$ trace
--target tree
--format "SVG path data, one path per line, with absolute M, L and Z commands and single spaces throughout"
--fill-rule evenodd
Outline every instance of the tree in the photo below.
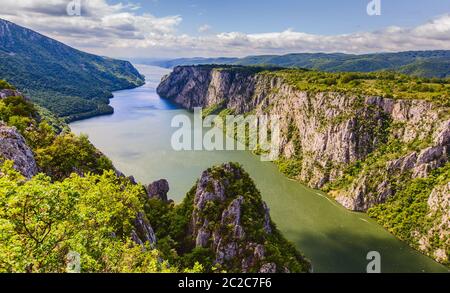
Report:
M 132 184 L 126 179 L 117 177 L 112 170 L 101 175 L 88 175 L 84 177 L 73 175 L 61 182 L 52 183 L 51 178 L 41 174 L 25 182 L 23 177 L 13 169 L 13 162 L 7 160 L 1 169 L 0 178 L 0 272 L 66 272 L 68 252 L 75 252 L 80 255 L 81 272 L 176 272 L 180 269 L 163 260 L 160 253 L 148 245 L 143 247 L 131 241 L 131 233 L 137 213 L 143 211 L 142 197 L 145 191 L 142 186 Z M 196 263 L 192 268 L 188 268 L 189 272 L 201 271 L 202 267 Z
M 100 174 L 105 170 L 112 170 L 113 168 L 112 162 L 102 154 L 91 144 L 86 136 L 77 136 L 72 133 L 57 136 L 55 140 L 47 147 L 41 148 L 36 150 L 36 158 L 38 165 L 46 174 L 50 175 L 53 179 L 60 180 L 70 176 L 73 173 L 81 175 L 91 172 Z

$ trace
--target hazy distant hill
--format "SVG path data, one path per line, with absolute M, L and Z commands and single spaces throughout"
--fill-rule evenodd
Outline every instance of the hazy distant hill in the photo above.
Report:
M 427 77 L 450 77 L 450 51 L 442 51 L 413 51 L 394 53 L 385 53 L 358 55 L 335 53 L 330 54 L 322 53 L 305 53 L 282 55 L 271 55 L 251 56 L 243 58 L 188 58 L 160 61 L 150 61 L 149 64 L 170 68 L 180 65 L 219 64 L 252 65 L 269 65 L 287 67 L 299 67 L 332 72 L 367 72 L 383 70 L 394 70 L 409 74 Z
M 162 60 L 144 59 L 146 58 L 138 59 L 133 59 L 136 63 L 152 65 L 158 66 L 166 68 L 172 68 L 176 66 L 191 65 L 195 65 L 218 64 L 234 64 L 240 60 L 239 58 L 228 58 L 224 57 L 216 58 L 210 58 L 197 57 L 193 58 L 179 58 L 171 60 Z
M 0 19 L 0 79 L 4 79 L 30 95 L 34 101 L 49 109 L 58 115 L 70 119 L 76 119 L 113 112 L 113 109 L 108 105 L 111 91 L 134 87 L 143 84 L 143 77 L 129 62 L 102 57 L 82 52 L 28 29 L 22 27 L 8 21 Z
M 450 58 L 432 58 L 434 59 L 423 60 L 419 60 L 413 63 L 404 66 L 399 69 L 400 72 L 404 73 L 418 76 L 433 77 L 450 77 Z

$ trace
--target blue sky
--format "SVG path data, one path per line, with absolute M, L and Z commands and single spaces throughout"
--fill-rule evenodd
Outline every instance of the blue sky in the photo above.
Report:
M 32 29 L 85 51 L 113 57 L 170 58 L 200 56 L 204 57 L 231 56 L 236 57 L 264 54 L 282 54 L 304 52 L 339 52 L 359 54 L 378 52 L 394 52 L 412 50 L 450 50 L 450 0 L 342 0 L 336 1 L 310 0 L 145 0 L 2 0 L 0 17 Z M 366 10 L 367 4 L 372 1 L 381 1 L 381 16 L 369 16 Z M 70 1 L 81 1 L 81 15 L 68 15 L 66 8 Z
M 308 33 L 329 35 L 374 30 L 393 25 L 400 26 L 415 26 L 425 22 L 439 15 L 450 12 L 450 1 L 446 0 L 382 0 L 382 15 L 369 17 L 366 12 L 366 7 L 370 0 L 314 0 L 310 1 L 300 0 L 244 0 L 151 0 L 147 1 L 137 1 L 142 7 L 139 12 L 148 12 L 159 17 L 170 15 L 180 15 L 184 20 L 178 31 L 182 33 L 196 34 L 199 26 L 209 24 L 215 32 L 231 31 L 243 31 L 247 33 L 262 33 L 272 31 L 281 31 L 290 28 L 296 31 L 303 31 Z M 116 3 L 121 1 L 110 1 Z

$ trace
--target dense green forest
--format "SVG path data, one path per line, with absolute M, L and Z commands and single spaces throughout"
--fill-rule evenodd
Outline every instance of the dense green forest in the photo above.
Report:
M 30 30 L 0 19 L 0 79 L 6 80 L 31 97 L 38 104 L 50 110 L 58 116 L 73 120 L 103 114 L 113 113 L 113 109 L 108 105 L 113 91 L 135 87 L 143 84 L 145 78 L 128 62 L 94 55 L 82 52 Z
M 380 72 L 364 73 L 348 72 L 332 73 L 298 69 L 287 69 L 267 72 L 268 74 L 280 76 L 300 90 L 311 92 L 317 92 L 326 91 L 348 93 L 398 99 L 413 99 L 426 100 L 442 106 L 450 106 L 450 78 L 443 79 L 435 78 L 421 78 L 393 72 Z

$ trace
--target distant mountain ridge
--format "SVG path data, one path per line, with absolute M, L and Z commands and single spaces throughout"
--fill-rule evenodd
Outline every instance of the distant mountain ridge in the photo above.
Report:
M 72 120 L 80 119 L 102 114 L 112 113 L 113 109 L 109 105 L 109 100 L 112 96 L 112 91 L 136 87 L 144 83 L 144 78 L 129 61 L 116 60 L 82 52 L 43 35 L 0 18 L 0 78 L 8 81 L 33 98 L 35 102 L 47 108 L 59 116 Z
M 170 60 L 149 61 L 148 64 L 169 68 L 180 65 L 225 64 L 230 65 L 266 65 L 286 67 L 298 67 L 330 72 L 368 72 L 386 70 L 391 70 L 413 75 L 424 77 L 434 77 L 443 78 L 450 77 L 450 50 L 438 50 L 434 51 L 410 51 L 394 53 L 380 53 L 359 55 L 339 53 L 302 53 L 282 55 L 270 55 L 250 56 L 242 58 L 182 58 Z

